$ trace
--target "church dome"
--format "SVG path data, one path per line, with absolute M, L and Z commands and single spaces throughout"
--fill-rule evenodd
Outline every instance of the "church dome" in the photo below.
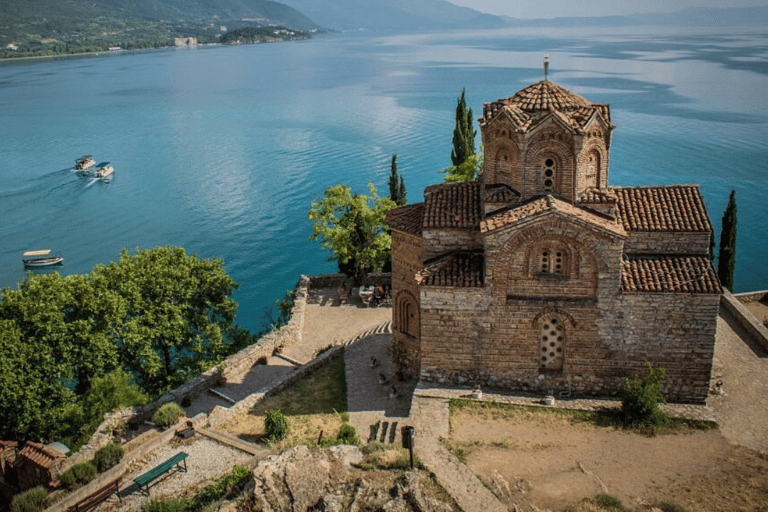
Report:
M 548 110 L 569 111 L 576 108 L 593 106 L 590 102 L 581 96 L 571 92 L 555 83 L 547 80 L 544 80 L 533 84 L 521 90 L 511 97 L 506 100 L 508 104 L 516 106 L 522 110 L 528 112 L 534 112 L 544 110 Z
M 595 113 L 599 114 L 610 127 L 610 113 L 608 105 L 594 104 L 578 94 L 573 93 L 561 86 L 548 80 L 544 80 L 533 84 L 519 91 L 511 97 L 484 104 L 483 114 L 479 121 L 482 127 L 487 125 L 501 113 L 506 113 L 517 126 L 520 131 L 526 132 L 535 120 L 548 112 L 556 112 L 560 118 L 577 131 L 583 127 Z

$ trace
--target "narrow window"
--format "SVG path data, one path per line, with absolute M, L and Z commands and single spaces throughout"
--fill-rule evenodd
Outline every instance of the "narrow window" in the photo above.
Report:
M 540 273 L 545 274 L 565 275 L 566 263 L 566 253 L 561 249 L 553 249 L 548 248 L 541 250 L 540 255 L 539 266 L 538 266 Z
M 556 164 L 554 158 L 547 158 L 544 162 L 543 183 L 543 187 L 545 192 L 551 192 L 554 190 L 554 186 L 556 169 Z

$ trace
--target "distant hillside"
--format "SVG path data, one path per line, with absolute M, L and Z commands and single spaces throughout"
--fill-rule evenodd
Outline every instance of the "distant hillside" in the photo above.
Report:
M 283 0 L 284 3 L 302 12 L 324 27 L 339 30 L 349 30 L 364 29 L 368 30 L 389 29 L 408 31 L 423 29 L 488 28 L 494 28 L 506 25 L 501 17 L 490 15 L 465 7 L 460 7 L 444 0 Z
M 523 27 L 594 26 L 606 26 L 655 25 L 694 26 L 763 26 L 768 25 L 768 6 L 763 7 L 731 8 L 688 8 L 674 13 L 657 13 L 622 16 L 587 17 L 560 17 L 549 19 L 525 19 L 506 17 L 502 17 L 506 26 Z
M 322 30 L 320 26 L 304 15 L 287 5 L 265 0 L 5 0 L 0 0 L 0 57 L 14 57 L 104 51 L 112 47 L 126 49 L 164 47 L 175 37 L 197 37 L 200 42 L 215 42 L 227 31 L 245 27 L 280 27 L 303 32 Z

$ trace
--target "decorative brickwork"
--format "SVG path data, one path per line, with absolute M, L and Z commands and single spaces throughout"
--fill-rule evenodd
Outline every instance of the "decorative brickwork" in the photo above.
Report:
M 712 363 L 720 287 L 708 256 L 711 225 L 697 186 L 635 187 L 608 188 L 608 167 L 612 125 L 608 105 L 597 105 L 546 80 L 529 87 L 509 98 L 486 104 L 480 122 L 486 152 L 485 169 L 477 183 L 438 184 L 425 189 L 424 203 L 396 209 L 388 214 L 393 240 L 393 357 L 401 371 L 427 381 L 501 388 L 536 393 L 560 392 L 587 395 L 617 395 L 625 378 L 644 373 L 645 361 L 667 368 L 664 389 L 672 401 L 703 403 L 707 395 Z

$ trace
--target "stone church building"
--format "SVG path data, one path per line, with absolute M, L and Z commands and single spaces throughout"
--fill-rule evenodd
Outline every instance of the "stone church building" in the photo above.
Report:
M 545 78 L 507 98 L 485 104 L 479 121 L 485 152 L 485 167 L 477 181 L 427 186 L 423 202 L 390 210 L 387 220 L 392 232 L 393 358 L 404 375 L 439 383 L 557 394 L 616 395 L 625 377 L 645 374 L 645 361 L 666 368 L 665 390 L 670 401 L 702 403 L 708 394 L 721 287 L 708 255 L 712 227 L 697 185 L 637 187 L 608 186 L 608 168 L 613 125 L 608 104 L 594 104 Z

